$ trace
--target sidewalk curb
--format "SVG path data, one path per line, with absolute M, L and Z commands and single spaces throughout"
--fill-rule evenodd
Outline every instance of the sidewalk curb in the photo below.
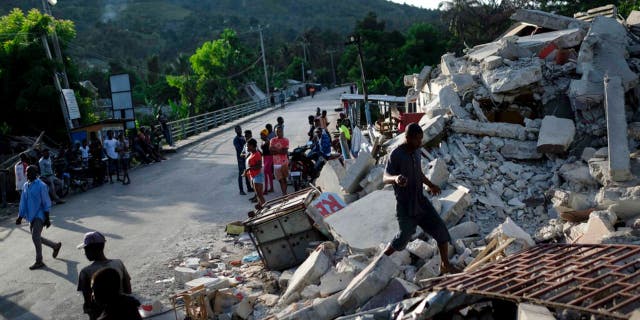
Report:
M 271 107 L 260 112 L 256 113 L 243 117 L 222 125 L 216 128 L 211 129 L 200 134 L 194 139 L 185 143 L 175 147 L 175 153 L 186 147 L 188 147 L 201 142 L 204 140 L 209 139 L 225 132 L 232 129 L 237 125 L 241 125 L 274 111 L 282 108 L 279 107 Z

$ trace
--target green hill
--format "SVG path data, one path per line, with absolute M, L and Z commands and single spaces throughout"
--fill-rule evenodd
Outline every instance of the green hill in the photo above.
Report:
M 334 34 L 332 38 L 340 40 L 352 31 L 357 20 L 361 20 L 368 12 L 375 12 L 379 19 L 385 21 L 387 30 L 404 31 L 415 22 L 437 22 L 438 12 L 393 3 L 383 0 L 254 0 L 105 0 L 59 0 L 53 11 L 54 16 L 75 21 L 78 37 L 71 43 L 66 44 L 71 54 L 80 61 L 101 65 L 112 59 L 128 65 L 136 65 L 157 54 L 162 62 L 171 60 L 181 52 L 191 53 L 205 41 L 217 38 L 221 30 L 228 27 L 235 29 L 246 44 L 252 48 L 258 48 L 258 35 L 250 29 L 259 25 L 269 25 L 265 32 L 265 44 L 269 52 L 275 52 L 286 45 L 296 41 L 301 34 Z M 4 15 L 16 6 L 25 10 L 33 7 L 42 9 L 41 0 L 2 0 L 0 4 L 0 14 Z M 336 41 L 336 48 L 342 45 L 341 41 Z

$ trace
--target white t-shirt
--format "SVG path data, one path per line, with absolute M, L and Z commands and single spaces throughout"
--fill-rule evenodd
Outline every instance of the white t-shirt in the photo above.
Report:
M 112 159 L 118 159 L 118 154 L 116 150 L 118 143 L 119 142 L 115 139 L 108 139 L 103 142 L 103 146 L 105 150 L 108 157 Z
M 84 160 L 89 158 L 89 146 L 84 147 L 82 146 L 78 148 L 81 152 L 82 159 Z

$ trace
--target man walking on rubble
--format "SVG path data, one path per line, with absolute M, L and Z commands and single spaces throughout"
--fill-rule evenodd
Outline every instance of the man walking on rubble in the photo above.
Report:
M 437 195 L 441 192 L 440 188 L 427 179 L 421 169 L 421 155 L 419 150 L 422 144 L 423 132 L 419 124 L 413 123 L 406 128 L 406 142 L 392 151 L 385 169 L 383 180 L 385 184 L 393 184 L 395 194 L 397 202 L 396 207 L 396 214 L 400 231 L 385 250 L 384 255 L 390 255 L 396 251 L 403 250 L 419 226 L 437 241 L 441 260 L 441 273 L 456 273 L 460 271 L 451 265 L 448 258 L 448 245 L 451 240 L 447 227 L 428 199 L 423 195 L 423 184 L 428 186 L 430 193 Z

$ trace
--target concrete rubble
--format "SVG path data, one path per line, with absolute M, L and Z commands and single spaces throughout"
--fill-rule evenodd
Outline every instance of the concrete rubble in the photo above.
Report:
M 425 186 L 424 192 L 447 225 L 452 238 L 448 258 L 455 267 L 474 269 L 543 242 L 596 244 L 603 243 L 640 243 L 640 112 L 636 105 L 639 97 L 640 47 L 640 41 L 628 32 L 640 32 L 640 13 L 633 13 L 628 27 L 615 19 L 597 16 L 590 22 L 534 10 L 517 10 L 512 19 L 543 31 L 532 36 L 512 33 L 493 42 L 470 48 L 462 57 L 453 53 L 443 54 L 440 66 L 404 78 L 410 92 L 420 94 L 417 104 L 418 112 L 424 113 L 419 123 L 424 132 L 421 167 L 427 178 L 443 190 L 434 197 Z M 232 266 L 227 270 L 203 268 L 201 262 L 191 260 L 175 268 L 175 283 L 181 286 L 192 281 L 189 286 L 202 283 L 220 292 L 243 293 L 246 302 L 225 314 L 252 319 L 391 319 L 396 311 L 411 308 L 411 315 L 430 318 L 444 310 L 460 309 L 458 303 L 477 303 L 477 299 L 440 292 L 420 292 L 425 282 L 440 276 L 441 259 L 436 242 L 419 228 L 405 249 L 387 257 L 381 253 L 399 230 L 395 212 L 396 202 L 393 188 L 383 185 L 382 178 L 389 154 L 406 140 L 404 132 L 387 138 L 371 128 L 369 134 L 376 137 L 378 146 L 343 164 L 338 160 L 329 160 L 314 183 L 323 191 L 340 196 L 342 208 L 321 216 L 309 213 L 318 228 L 325 230 L 331 240 L 310 242 L 306 250 L 308 256 L 302 264 L 289 270 L 267 271 L 260 261 Z M 535 305 L 519 304 L 516 308 L 519 319 L 550 319 L 559 315 Z M 412 304 L 425 298 L 436 305 L 421 313 Z M 417 294 L 423 297 L 418 300 L 409 297 Z

